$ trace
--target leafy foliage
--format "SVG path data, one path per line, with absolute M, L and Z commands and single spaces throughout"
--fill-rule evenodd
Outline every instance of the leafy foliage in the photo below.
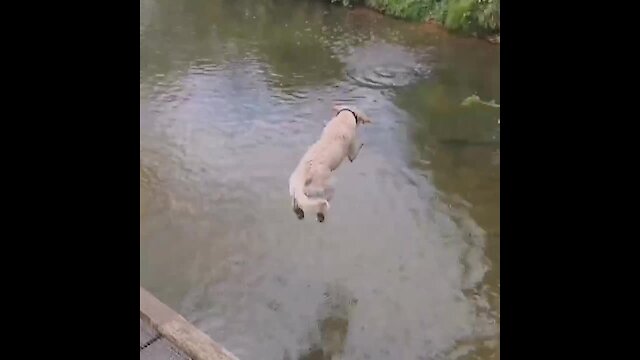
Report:
M 345 6 L 350 6 L 363 4 L 389 15 L 408 20 L 421 21 L 433 20 L 443 25 L 449 30 L 480 35 L 498 34 L 500 30 L 500 0 L 329 0 L 333 3 L 339 3 Z

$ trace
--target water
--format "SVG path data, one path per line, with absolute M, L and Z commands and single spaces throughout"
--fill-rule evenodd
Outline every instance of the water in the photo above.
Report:
M 428 26 L 397 21 L 363 9 L 350 10 L 313 0 L 140 0 L 140 283 L 242 359 L 498 359 L 499 355 L 499 221 L 500 147 L 498 110 L 480 106 L 462 107 L 459 102 L 471 94 L 500 103 L 499 46 L 448 35 Z M 325 224 L 297 220 L 289 205 L 288 177 L 307 147 L 318 137 L 334 102 L 358 104 L 376 123 L 362 128 L 360 136 L 365 145 L 355 163 L 345 163 L 337 172 L 337 192 Z

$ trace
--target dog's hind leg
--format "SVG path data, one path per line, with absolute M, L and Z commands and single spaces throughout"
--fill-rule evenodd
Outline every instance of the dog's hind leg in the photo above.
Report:
M 293 202 L 293 210 L 296 215 L 300 221 L 301 220 L 304 219 L 304 212 L 299 206 L 297 203 L 296 199 L 294 197 Z
M 331 202 L 335 194 L 335 190 L 332 188 L 327 188 L 325 192 L 325 199 L 329 202 Z
M 324 203 L 322 204 L 321 204 L 316 215 L 317 217 L 317 221 L 322 223 L 325 219 L 326 213 L 328 209 L 328 204 Z

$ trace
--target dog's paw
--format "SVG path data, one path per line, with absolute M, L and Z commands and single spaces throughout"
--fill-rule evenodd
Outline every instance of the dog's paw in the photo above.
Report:
M 318 213 L 317 216 L 317 221 L 321 223 L 325 221 L 325 217 L 324 214 L 320 213 Z
M 301 208 L 298 208 L 294 209 L 294 212 L 299 220 L 305 219 L 304 218 L 304 212 Z

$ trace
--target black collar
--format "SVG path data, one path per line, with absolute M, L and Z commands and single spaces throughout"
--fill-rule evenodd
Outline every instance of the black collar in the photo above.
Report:
M 354 117 L 357 125 L 358 121 L 358 118 L 355 112 L 349 109 L 345 108 L 344 108 L 340 110 L 336 113 L 336 117 L 340 112 L 345 111 L 351 112 Z

